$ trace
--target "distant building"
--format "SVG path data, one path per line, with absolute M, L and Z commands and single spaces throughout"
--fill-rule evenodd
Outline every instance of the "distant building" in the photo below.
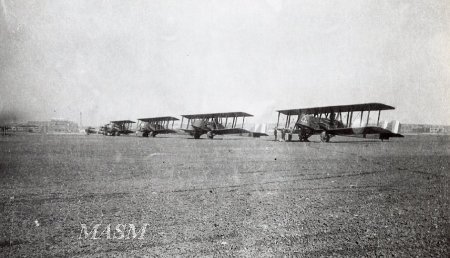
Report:
M 419 124 L 402 124 L 401 131 L 403 133 L 410 133 L 419 134 L 423 133 L 442 134 L 446 134 L 450 132 L 450 126 L 435 125 Z
M 446 127 L 440 126 L 434 126 L 430 127 L 430 133 L 445 133 L 448 131 L 444 128 Z
M 28 123 L 15 123 L 11 124 L 11 130 L 17 132 L 29 132 L 31 133 L 36 132 L 40 132 L 40 128 L 39 125 L 27 122 Z
M 11 130 L 15 132 L 41 133 L 79 133 L 79 128 L 77 123 L 64 119 L 53 119 L 49 121 L 30 121 L 23 123 L 15 123 L 11 126 Z
M 68 120 L 62 119 L 51 119 L 49 123 L 48 122 L 47 132 L 50 133 L 75 133 L 79 132 L 78 124 L 74 122 Z

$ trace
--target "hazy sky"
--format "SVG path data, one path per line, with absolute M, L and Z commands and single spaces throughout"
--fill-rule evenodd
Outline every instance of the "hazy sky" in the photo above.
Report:
M 380 102 L 395 106 L 397 110 L 385 112 L 385 118 L 396 119 L 406 123 L 427 123 L 450 124 L 450 5 L 448 0 L 398 1 L 391 0 L 331 1 L 236 0 L 174 1 L 122 1 L 0 0 L 0 116 L 16 116 L 19 120 L 46 120 L 52 118 L 67 118 L 78 122 L 82 111 L 84 125 L 97 125 L 112 120 L 168 115 L 210 112 L 245 111 L 254 114 L 253 122 L 268 122 L 277 120 L 275 110 L 280 109 L 371 102 Z

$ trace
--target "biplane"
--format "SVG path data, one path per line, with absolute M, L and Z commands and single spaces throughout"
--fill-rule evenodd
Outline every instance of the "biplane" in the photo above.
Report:
M 235 134 L 252 133 L 244 128 L 245 117 L 252 117 L 253 115 L 243 112 L 228 112 L 226 113 L 214 113 L 202 114 L 186 115 L 182 115 L 182 119 L 180 127 L 183 131 L 192 135 L 195 139 L 199 139 L 205 133 L 210 140 L 216 135 Z M 238 121 L 242 116 L 242 123 L 239 128 L 237 125 Z M 187 123 L 185 128 L 183 128 L 184 123 L 184 119 L 187 119 Z
M 322 142 L 329 142 L 331 137 L 338 136 L 354 136 L 366 138 L 367 135 L 374 135 L 383 141 L 392 137 L 404 137 L 398 133 L 398 126 L 391 131 L 380 126 L 380 119 L 381 111 L 395 109 L 394 107 L 379 103 L 367 103 L 363 104 L 332 106 L 309 108 L 282 110 L 278 110 L 278 118 L 276 130 L 280 132 L 283 140 L 292 141 L 292 134 L 298 134 L 300 141 L 308 141 L 309 137 L 315 134 L 319 134 Z M 280 116 L 281 114 L 286 116 L 284 127 L 280 127 Z M 377 118 L 376 122 L 369 119 L 371 113 L 377 113 Z
M 154 137 L 158 134 L 162 134 L 177 133 L 174 129 L 173 131 L 174 122 L 178 120 L 177 118 L 169 116 L 168 116 L 163 117 L 143 118 L 138 119 L 138 123 L 137 128 L 142 132 L 142 136 L 145 137 L 151 136 Z
M 87 135 L 92 134 L 96 134 L 99 132 L 93 127 L 89 126 L 84 130 L 86 134 Z
M 132 124 L 136 122 L 128 120 L 127 120 L 120 120 L 116 121 L 112 121 L 108 124 L 102 127 L 101 126 L 101 131 L 104 135 L 117 136 L 124 134 L 126 135 L 134 132 L 132 129 Z

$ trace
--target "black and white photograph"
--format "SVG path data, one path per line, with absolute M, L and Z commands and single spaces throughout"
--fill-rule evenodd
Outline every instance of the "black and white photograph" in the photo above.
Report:
M 0 257 L 449 257 L 450 253 L 450 161 L 450 1 L 444 0 L 4 0 L 0 1 Z

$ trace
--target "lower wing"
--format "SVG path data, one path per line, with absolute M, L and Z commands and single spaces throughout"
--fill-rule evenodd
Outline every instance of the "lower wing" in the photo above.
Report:
M 250 132 L 251 136 L 255 137 L 268 136 L 268 134 L 259 132 Z
M 238 128 L 228 128 L 224 129 L 218 129 L 212 130 L 213 133 L 217 135 L 233 134 L 250 133 L 250 131 L 244 129 Z
M 165 134 L 174 133 L 178 133 L 174 130 L 170 129 L 160 129 L 158 130 L 154 130 L 155 133 L 160 134 Z
M 369 134 L 377 134 L 384 135 L 390 137 L 404 137 L 403 135 L 394 133 L 386 129 L 384 129 L 380 127 L 358 127 L 356 128 L 343 128 L 331 129 L 327 130 L 328 133 L 334 135 L 348 135 Z
M 194 133 L 194 130 L 190 129 L 179 129 L 182 131 L 191 135 L 195 134 Z

